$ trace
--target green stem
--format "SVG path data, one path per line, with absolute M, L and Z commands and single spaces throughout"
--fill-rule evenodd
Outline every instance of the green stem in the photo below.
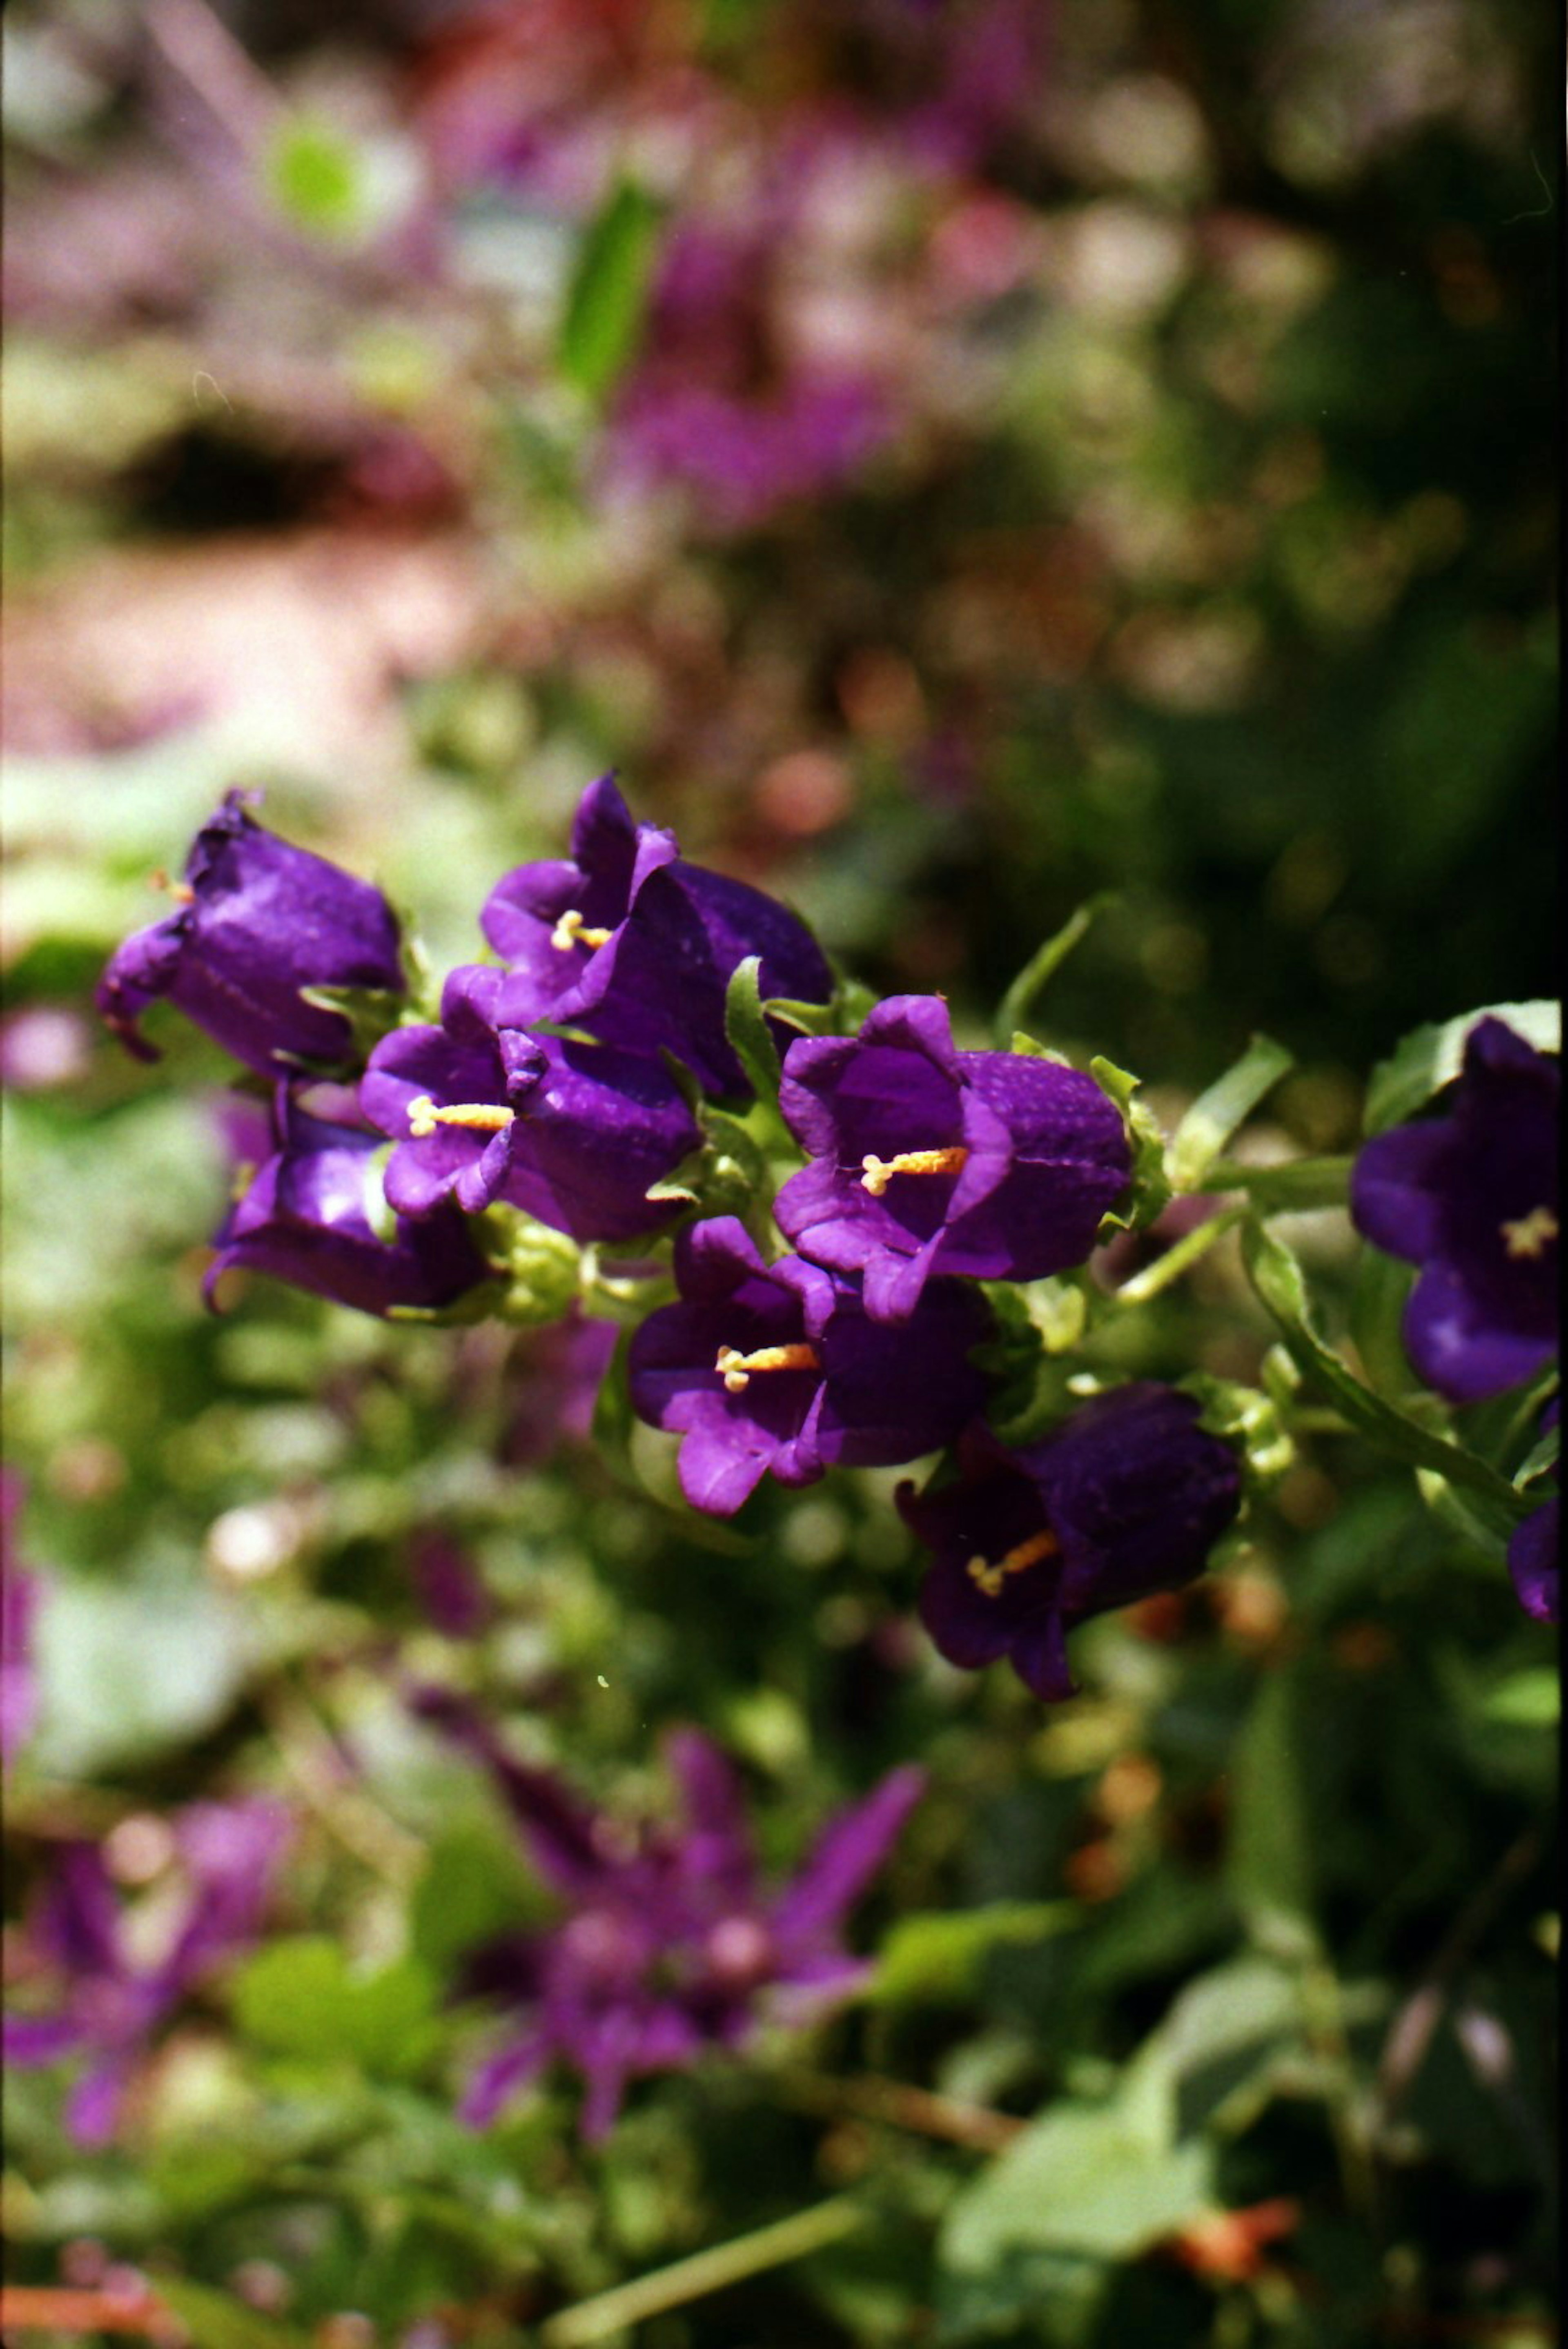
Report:
M 1299 1160 L 1273 1165 L 1256 1166 L 1221 1158 L 1211 1161 L 1202 1178 L 1202 1189 L 1207 1192 L 1244 1190 L 1253 1203 L 1266 1211 L 1304 1211 L 1316 1207 L 1343 1206 L 1347 1203 L 1354 1156 L 1346 1154 Z
M 1096 914 L 1116 896 L 1116 892 L 1102 892 L 1081 905 L 1053 937 L 1044 943 L 1005 991 L 996 1016 L 994 1033 L 998 1047 L 1007 1050 L 1013 1033 L 1021 1028 L 1033 1002 L 1086 932 Z
M 538 2332 L 540 2349 L 582 2349 L 635 2323 L 824 2248 L 842 2239 L 865 2222 L 869 2212 L 858 2198 L 845 2194 L 567 2307 L 544 2322 Z
M 1243 1205 L 1223 1210 L 1189 1232 L 1153 1264 L 1121 1286 L 1115 1295 L 1117 1305 L 1139 1306 L 1175 1282 L 1222 1237 L 1242 1221 L 1250 1210 Z

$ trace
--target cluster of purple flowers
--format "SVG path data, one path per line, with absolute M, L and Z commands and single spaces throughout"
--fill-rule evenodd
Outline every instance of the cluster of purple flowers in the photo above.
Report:
M 607 775 L 583 795 L 567 859 L 524 864 L 500 879 L 479 915 L 491 959 L 451 971 L 433 1021 L 408 1004 L 396 920 L 378 891 L 262 830 L 234 793 L 195 843 L 175 912 L 119 950 L 100 985 L 101 1008 L 137 1050 L 139 1013 L 162 993 L 272 1087 L 271 1145 L 222 1225 L 211 1277 L 245 1266 L 373 1313 L 469 1309 L 487 1279 L 504 1303 L 506 1216 L 528 1217 L 582 1246 L 649 1247 L 674 1224 L 675 1300 L 646 1313 L 629 1345 L 629 1398 L 641 1418 L 682 1438 L 678 1474 L 692 1506 L 728 1516 L 769 1472 L 786 1486 L 811 1483 L 832 1466 L 906 1464 L 961 1442 L 958 1479 L 905 1514 L 936 1554 L 923 1613 L 940 1651 L 960 1665 L 1007 1655 L 1041 1694 L 1067 1692 L 1063 1632 L 1090 1612 L 1195 1575 L 1241 1501 L 1235 1454 L 1198 1424 L 1198 1406 L 1166 1389 L 1114 1392 L 1031 1453 L 1002 1454 L 982 1422 L 989 1390 L 976 1356 L 995 1333 L 983 1282 L 1028 1282 L 1082 1265 L 1132 1176 L 1124 1116 L 1093 1078 L 1028 1051 L 957 1050 L 943 1000 L 909 995 L 877 1004 L 854 1034 L 804 1034 L 776 1011 L 764 1016 L 782 1065 L 777 1110 L 802 1161 L 747 1225 L 669 1179 L 701 1155 L 711 1105 L 744 1116 L 754 1073 L 730 1031 L 732 978 L 750 961 L 762 1006 L 830 1007 L 835 977 L 797 917 L 757 890 L 687 861 L 668 830 L 635 822 Z M 992 1540 L 990 1491 L 1002 1474 L 1034 1495 L 1029 1536 Z M 948 1546 L 971 1485 L 982 1495 L 954 1591 Z M 356 1018 L 370 1007 L 385 1030 L 356 1066 Z M 768 1208 L 794 1252 L 770 1257 L 759 1237 Z
M 1559 1349 L 1560 1061 L 1518 1035 L 1501 1018 L 1486 1015 L 1466 1035 L 1460 1070 L 1442 1114 L 1403 1123 L 1368 1141 L 1355 1162 L 1351 1210 L 1359 1231 L 1376 1246 L 1420 1268 L 1404 1311 L 1403 1332 L 1409 1361 L 1422 1381 L 1456 1405 L 1484 1402 L 1554 1370 Z M 1557 1620 L 1559 1504 L 1552 1496 L 1519 1525 L 1509 1546 L 1509 1565 L 1521 1605 L 1537 1620 Z M 1558 1407 L 1553 1400 L 1542 1417 L 1543 1435 L 1557 1427 Z

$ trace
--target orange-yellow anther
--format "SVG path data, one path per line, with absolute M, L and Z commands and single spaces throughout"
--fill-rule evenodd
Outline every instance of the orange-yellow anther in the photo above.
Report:
M 815 1370 L 820 1367 L 819 1359 L 813 1346 L 804 1341 L 762 1348 L 747 1354 L 724 1345 L 718 1350 L 714 1368 L 722 1377 L 726 1391 L 733 1394 L 744 1392 L 753 1372 L 785 1370 Z
M 194 902 L 195 891 L 190 885 L 182 881 L 176 882 L 161 868 L 154 868 L 150 876 L 151 885 L 157 890 L 171 897 L 181 904 L 189 904 Z
M 612 934 L 608 928 L 587 926 L 580 911 L 570 907 L 560 916 L 552 933 L 551 945 L 559 951 L 569 951 L 576 943 L 596 949 L 607 943 Z
M 481 1103 L 438 1106 L 430 1096 L 419 1096 L 407 1106 L 410 1130 L 412 1138 L 428 1138 L 441 1123 L 480 1132 L 501 1132 L 513 1123 L 515 1112 L 505 1105 Z
M 869 1153 L 862 1158 L 862 1187 L 874 1197 L 882 1197 L 892 1176 L 898 1174 L 946 1174 L 961 1173 L 970 1154 L 963 1145 L 901 1152 L 886 1160 Z
M 1550 1207 L 1542 1205 L 1521 1218 L 1502 1223 L 1501 1229 L 1509 1257 L 1517 1259 L 1533 1259 L 1542 1256 L 1546 1247 L 1559 1237 L 1559 1219 Z
M 1059 1545 L 1054 1533 L 1047 1528 L 1021 1543 L 993 1563 L 980 1554 L 967 1561 L 966 1573 L 984 1596 L 993 1598 L 999 1596 L 1008 1577 L 1018 1574 L 1058 1552 Z

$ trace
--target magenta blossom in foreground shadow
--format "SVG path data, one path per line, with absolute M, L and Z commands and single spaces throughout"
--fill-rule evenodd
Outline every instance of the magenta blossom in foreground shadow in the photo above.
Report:
M 1006 1657 L 1034 1695 L 1054 1701 L 1075 1692 L 1064 1646 L 1068 1630 L 1089 1617 L 1189 1582 L 1203 1570 L 1213 1545 L 1236 1517 L 1241 1499 L 1241 1469 L 1232 1447 L 1200 1428 L 1196 1400 L 1156 1382 L 1135 1382 L 1095 1398 L 1044 1440 L 1012 1453 L 980 1426 L 959 1444 L 957 1479 L 918 1495 L 911 1485 L 901 1485 L 895 1499 L 906 1521 L 934 1555 L 920 1597 L 920 1615 L 940 1654 L 961 1669 L 979 1669 Z
M 1403 1335 L 1410 1361 L 1423 1381 L 1455 1403 L 1480 1401 L 1532 1377 L 1550 1363 L 1558 1345 L 1560 1062 L 1537 1050 L 1493 1016 L 1472 1027 L 1445 1114 L 1404 1124 L 1371 1139 L 1358 1154 L 1350 1203 L 1356 1227 L 1376 1247 L 1421 1268 L 1405 1310 Z
M 593 1811 L 552 1773 L 514 1761 L 473 1708 L 444 1692 L 420 1690 L 414 1706 L 491 1771 L 535 1867 L 566 1906 L 555 1927 L 502 1936 L 473 1951 L 458 1987 L 514 2010 L 517 2023 L 468 2084 L 461 2116 L 484 2127 L 514 2093 L 558 2060 L 581 2075 L 587 2087 L 580 2125 L 588 2140 L 603 2139 L 614 2125 L 629 2083 L 639 2076 L 695 2064 L 709 2050 L 740 2047 L 765 2018 L 801 2023 L 856 1990 L 871 1970 L 842 1946 L 844 1917 L 884 1862 L 925 1784 L 920 1770 L 895 1769 L 861 1802 L 831 1819 L 794 1881 L 773 1889 L 761 1883 L 736 1776 L 722 1753 L 697 1731 L 676 1731 L 667 1742 L 668 1764 L 682 1796 L 683 1825 L 632 1829 Z
M 109 2142 L 117 2129 L 126 2088 L 161 2027 L 191 1990 L 256 1939 L 275 1869 L 294 1831 L 283 1806 L 259 1799 L 234 1804 L 198 1803 L 181 1813 L 174 1829 L 187 1891 L 162 1954 L 150 1964 L 133 1953 L 125 1914 L 97 1845 L 75 1841 L 59 1848 L 54 1876 L 30 1924 L 29 1947 L 57 1986 L 57 2002 L 47 2014 L 6 2014 L 4 2024 L 4 2059 L 21 2067 L 44 2066 L 76 2055 L 87 2058 L 67 2106 L 67 2127 L 77 2144 L 91 2147 Z

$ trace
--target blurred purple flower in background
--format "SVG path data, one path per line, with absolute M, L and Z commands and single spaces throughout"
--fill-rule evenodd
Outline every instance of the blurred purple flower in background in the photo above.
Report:
M 867 1319 L 857 1286 L 794 1257 L 767 1267 L 739 1220 L 722 1216 L 690 1228 L 677 1238 L 675 1268 L 682 1301 L 655 1310 L 632 1337 L 628 1380 L 635 1410 L 650 1423 L 683 1433 L 679 1469 L 682 1490 L 693 1506 L 722 1515 L 736 1510 L 767 1470 L 791 1486 L 813 1482 L 833 1464 L 887 1466 L 941 1447 L 981 1407 L 986 1383 L 966 1357 L 990 1332 L 990 1317 L 979 1294 L 954 1282 L 932 1282 L 909 1322 L 894 1330 Z
M 341 1063 L 350 1048 L 351 1032 L 344 1017 L 304 1001 L 306 988 L 358 988 L 400 994 L 404 988 L 397 919 L 379 891 L 327 861 L 265 832 L 246 812 L 247 794 L 235 790 L 195 837 L 174 912 L 124 941 L 111 958 L 98 987 L 98 1009 L 132 1052 L 146 1060 L 157 1055 L 139 1033 L 138 1019 L 152 1001 L 166 996 L 197 1026 L 251 1069 L 275 1078 L 282 1061 Z
M 1538 1621 L 1555 1623 L 1560 1619 L 1560 1503 L 1554 1496 L 1519 1525 L 1509 1542 L 1508 1566 L 1520 1603 L 1527 1614 Z
M 1404 1124 L 1366 1142 L 1355 1165 L 1350 1205 L 1356 1227 L 1374 1245 L 1422 1268 L 1404 1312 L 1404 1340 L 1411 1363 L 1423 1381 L 1456 1403 L 1484 1400 L 1544 1370 L 1558 1348 L 1559 1134 L 1560 1070 L 1557 1057 L 1537 1050 L 1496 1017 L 1486 1017 L 1467 1035 L 1461 1069 L 1444 1115 Z
M 27 1948 L 57 1990 L 57 2003 L 47 2014 L 5 2014 L 4 2057 L 21 2067 L 45 2066 L 75 2055 L 88 2058 L 67 2101 L 67 2127 L 78 2144 L 94 2147 L 110 2140 L 118 2126 L 127 2086 L 159 2029 L 187 1995 L 222 1963 L 252 1944 L 259 1931 L 274 1873 L 294 1831 L 289 1814 L 277 1803 L 258 1799 L 231 1804 L 196 1802 L 178 1816 L 173 1826 L 185 1889 L 161 1957 L 149 1965 L 134 1955 L 126 1916 L 98 1846 L 82 1841 L 65 1844 L 27 1930 Z
M 384 1144 L 374 1131 L 312 1113 L 292 1086 L 279 1085 L 274 1109 L 275 1152 L 261 1163 L 214 1237 L 215 1257 L 203 1283 L 210 1302 L 221 1276 L 234 1267 L 257 1271 L 365 1312 L 385 1316 L 400 1307 L 430 1309 L 447 1306 L 490 1274 L 462 1216 L 449 1205 L 418 1221 L 398 1216 L 390 1237 L 383 1237 L 372 1220 L 373 1162 Z
M 409 1557 L 410 1578 L 416 1597 L 430 1623 L 445 1637 L 460 1640 L 476 1638 L 493 1619 L 494 1608 L 479 1568 L 463 1545 L 440 1528 L 429 1527 L 418 1531 L 410 1541 Z
M 693 2065 L 709 2048 L 738 2048 L 766 2017 L 801 2022 L 856 1989 L 871 1969 L 845 1951 L 840 1935 L 846 1911 L 882 1865 L 925 1784 L 920 1770 L 895 1769 L 866 1798 L 831 1819 L 794 1881 L 773 1889 L 760 1883 L 737 1779 L 722 1752 L 697 1731 L 674 1732 L 665 1750 L 684 1806 L 683 1826 L 629 1828 L 586 1806 L 553 1773 L 514 1761 L 482 1718 L 459 1697 L 428 1688 L 415 1693 L 415 1708 L 490 1769 L 536 1870 L 566 1903 L 567 1912 L 556 1927 L 500 1937 L 472 1952 L 459 1987 L 519 2010 L 519 2025 L 471 2078 L 461 2112 L 472 2126 L 485 2127 L 511 2095 L 557 2059 L 581 2073 L 587 2088 L 580 2127 L 595 2141 L 612 2128 L 629 2083 L 639 2075 Z
M 39 1578 L 18 1563 L 16 1528 L 26 1490 L 22 1476 L 9 1466 L 0 1465 L 0 1765 L 6 1766 L 32 1733 L 36 1713 L 37 1694 L 32 1659 L 32 1638 L 40 1590 Z
M 779 1106 L 814 1163 L 785 1182 L 774 1206 L 780 1226 L 805 1257 L 838 1271 L 864 1270 L 866 1310 L 877 1320 L 903 1320 L 914 1310 L 928 1276 L 943 1273 L 1024 1280 L 1065 1269 L 1088 1257 L 1102 1216 L 1127 1186 L 1131 1158 L 1121 1115 L 1092 1079 L 1056 1062 L 1008 1052 L 954 1050 L 946 1004 L 938 997 L 903 996 L 886 999 L 868 1015 L 857 1039 L 797 1039 L 786 1053 Z
M 921 1590 L 920 1614 L 940 1652 L 955 1666 L 976 1670 L 1007 1656 L 1026 1685 L 1043 1700 L 1063 1699 L 1075 1692 L 1064 1645 L 1067 1630 L 1088 1617 L 1182 1585 L 1202 1572 L 1212 1546 L 1238 1514 L 1241 1472 L 1232 1448 L 1200 1427 L 1195 1399 L 1153 1382 L 1136 1382 L 1096 1397 L 1040 1443 L 1011 1453 L 981 1426 L 960 1440 L 958 1479 L 920 1494 L 906 1484 L 896 1495 L 901 1515 L 935 1557 Z

